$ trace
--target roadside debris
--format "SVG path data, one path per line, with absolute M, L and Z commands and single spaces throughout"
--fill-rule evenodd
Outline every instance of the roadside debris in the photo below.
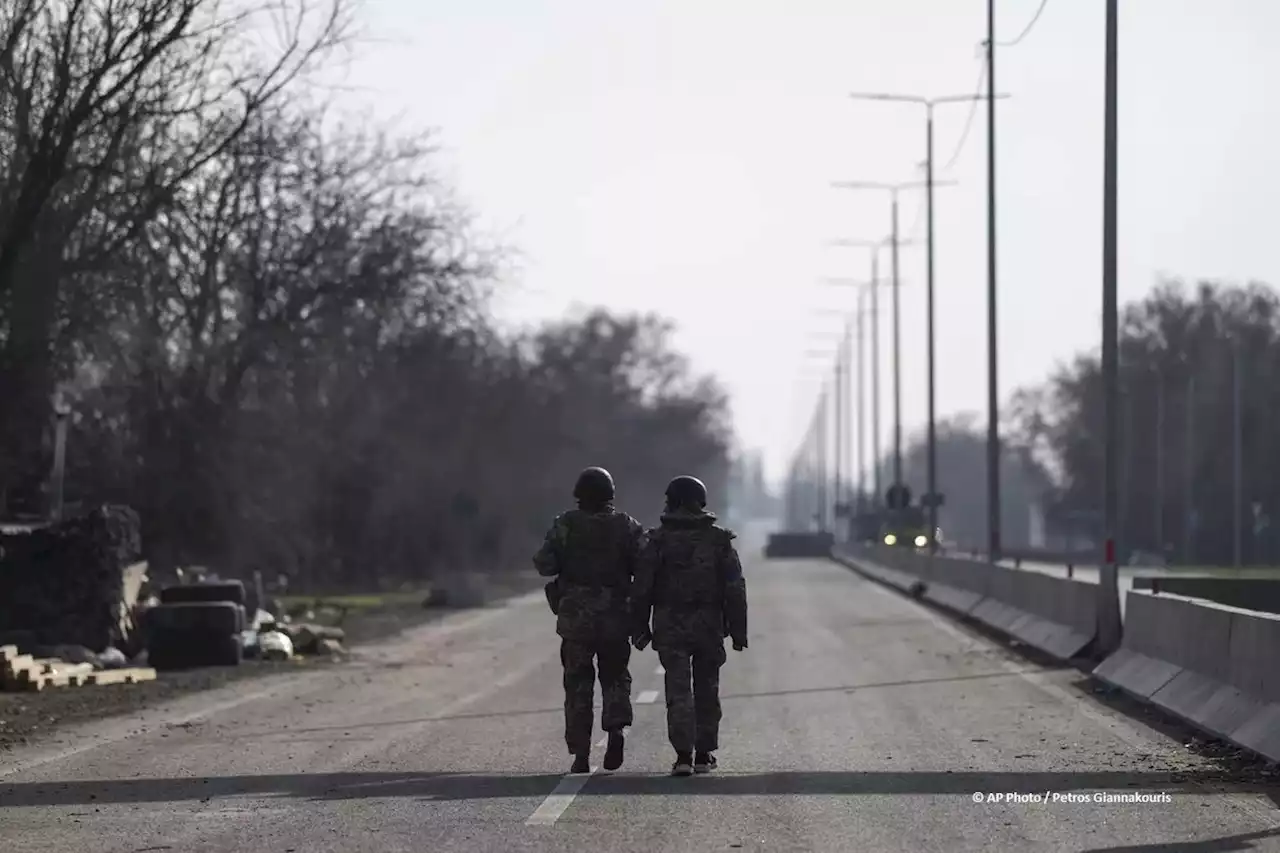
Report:
M 132 610 L 146 574 L 146 563 L 142 563 L 138 515 L 128 507 L 107 505 L 96 508 L 52 526 L 4 534 L 0 567 L 0 631 L 30 634 L 27 643 L 50 646 L 64 643 L 98 651 L 114 645 L 128 655 L 135 654 Z M 0 645 L 14 643 L 8 637 L 0 639 Z
M 0 647 L 0 689 L 7 691 L 23 691 L 36 692 L 53 687 L 69 687 L 92 686 L 121 683 L 131 684 L 156 679 L 156 671 L 148 667 L 128 667 L 108 670 L 95 668 L 94 663 L 73 663 L 55 658 L 37 658 L 31 655 L 20 654 L 17 646 L 8 645 Z

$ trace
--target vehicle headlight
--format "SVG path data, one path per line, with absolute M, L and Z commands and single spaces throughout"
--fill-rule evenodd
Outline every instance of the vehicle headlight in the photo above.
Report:
M 916 547 L 926 547 L 928 539 L 923 535 L 917 535 L 914 540 Z
M 884 538 L 884 544 L 890 546 L 895 545 L 897 541 L 897 537 L 893 534 L 887 534 Z

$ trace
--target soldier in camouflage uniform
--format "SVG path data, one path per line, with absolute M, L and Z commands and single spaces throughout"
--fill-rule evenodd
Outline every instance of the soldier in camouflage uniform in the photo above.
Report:
M 666 493 L 667 503 L 659 527 L 649 530 L 632 590 L 633 641 L 639 649 L 650 636 L 664 668 L 669 739 L 677 754 L 671 773 L 680 777 L 715 769 L 721 711 L 719 696 L 719 672 L 726 659 L 724 637 L 731 637 L 735 652 L 747 648 L 747 598 L 740 560 L 732 542 L 735 534 L 715 524 L 716 516 L 705 510 L 707 495 L 702 481 L 684 475 L 671 480 Z
M 603 701 L 601 726 L 609 735 L 603 768 L 614 771 L 623 763 L 624 729 L 632 724 L 628 596 L 645 529 L 637 520 L 613 507 L 615 490 L 611 475 L 602 468 L 588 468 L 580 474 L 573 494 L 579 506 L 556 517 L 533 561 L 540 575 L 555 579 L 548 587 L 548 599 L 556 616 L 564 671 L 566 744 L 574 760 L 570 773 L 590 772 L 589 757 L 593 726 L 593 705 L 597 663 Z

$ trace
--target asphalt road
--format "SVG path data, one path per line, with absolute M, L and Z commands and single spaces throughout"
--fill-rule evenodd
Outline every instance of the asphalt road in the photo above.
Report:
M 650 650 L 632 658 L 638 712 L 623 770 L 570 778 L 562 737 L 560 669 L 551 618 L 539 596 L 437 622 L 393 643 L 368 648 L 353 666 L 184 698 L 161 709 L 64 733 L 60 740 L 0 757 L 0 849 L 29 853 L 186 851 L 474 853 L 478 851 L 959 851 L 1280 850 L 1279 811 L 1264 794 L 1221 782 L 1207 761 L 1075 688 L 1076 672 L 1042 670 L 829 562 L 750 563 L 751 649 L 731 656 L 721 681 L 725 715 L 718 773 L 707 777 L 670 779 L 657 658 Z M 1169 803 L 973 802 L 975 792 L 1090 796 L 1104 790 L 1169 796 Z

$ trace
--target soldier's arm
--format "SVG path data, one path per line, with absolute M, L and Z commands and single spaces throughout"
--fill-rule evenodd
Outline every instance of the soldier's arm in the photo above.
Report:
M 726 532 L 722 555 L 722 576 L 724 584 L 723 597 L 725 618 L 729 635 L 735 644 L 745 646 L 747 642 L 747 604 L 746 585 L 739 556 L 732 542 L 733 534 Z
M 633 633 L 639 634 L 648 630 L 653 603 L 652 599 L 655 575 L 658 567 L 657 545 L 652 537 L 642 537 L 630 591 L 630 601 L 633 629 Z
M 629 522 L 629 546 L 627 550 L 629 561 L 628 569 L 633 581 L 637 573 L 647 538 L 647 532 L 644 526 L 638 521 L 633 518 Z
M 542 544 L 532 559 L 539 576 L 554 577 L 559 575 L 561 570 L 560 557 L 565 534 L 563 517 L 559 516 L 554 520 L 546 535 Z

